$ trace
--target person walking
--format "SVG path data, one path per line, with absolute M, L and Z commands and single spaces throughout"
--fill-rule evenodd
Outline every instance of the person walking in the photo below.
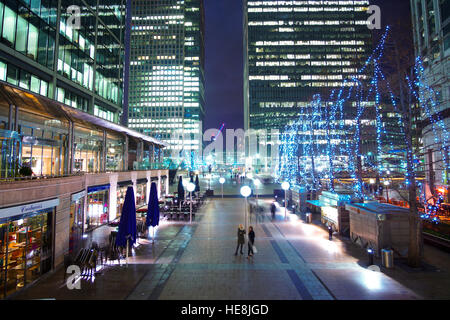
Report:
M 247 259 L 253 256 L 254 253 L 253 248 L 255 238 L 255 234 L 252 226 L 249 227 L 248 236 L 248 254 Z
M 235 257 L 237 255 L 239 247 L 240 247 L 240 254 L 243 254 L 243 246 L 245 242 L 245 236 L 246 232 L 243 225 L 241 224 L 240 224 L 238 229 L 237 236 L 237 245 L 235 253 Z
M 272 217 L 273 221 L 275 219 L 275 215 L 276 209 L 275 202 L 272 202 L 271 206 L 271 210 L 270 208 Z
M 331 225 L 328 226 L 329 235 L 329 239 L 331 242 L 332 238 L 333 230 Z

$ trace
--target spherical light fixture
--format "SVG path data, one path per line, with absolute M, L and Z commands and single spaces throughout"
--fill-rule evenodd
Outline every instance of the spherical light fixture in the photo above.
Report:
M 188 182 L 187 186 L 186 187 L 188 192 L 193 192 L 195 189 L 195 184 L 191 182 Z
M 283 190 L 287 190 L 291 187 L 290 186 L 289 182 L 286 181 L 282 183 L 281 186 Z
M 251 192 L 251 188 L 248 186 L 244 186 L 242 187 L 241 187 L 240 191 L 241 195 L 245 197 L 246 199 L 249 195 L 250 197 Z

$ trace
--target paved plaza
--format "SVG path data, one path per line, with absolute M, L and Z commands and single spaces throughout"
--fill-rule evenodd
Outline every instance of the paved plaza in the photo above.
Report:
M 234 256 L 238 223 L 244 223 L 245 200 L 241 198 L 215 198 L 207 201 L 201 209 L 192 225 L 188 223 L 162 221 L 155 234 L 154 245 L 151 239 L 140 239 L 126 267 L 125 261 L 110 263 L 101 269 L 95 277 L 81 279 L 81 290 L 68 290 L 65 284 L 63 270 L 60 269 L 44 278 L 35 285 L 20 292 L 12 299 L 131 299 L 135 300 L 156 299 L 180 299 L 195 300 L 200 299 L 293 300 L 392 299 L 450 299 L 450 255 L 437 249 L 426 246 L 426 262 L 431 266 L 428 270 L 414 271 L 400 264 L 391 270 L 381 269 L 382 273 L 367 270 L 368 260 L 364 250 L 346 240 L 335 237 L 329 242 L 327 230 L 315 224 L 307 224 L 295 214 L 288 214 L 288 221 L 284 220 L 284 210 L 280 208 L 274 222 L 270 217 L 269 209 L 270 199 L 259 200 L 267 208 L 258 218 L 252 215 L 250 224 L 254 226 L 256 236 L 255 245 L 258 251 L 253 258 L 247 260 L 247 246 L 243 255 Z M 375 264 L 381 265 L 380 261 L 376 259 Z

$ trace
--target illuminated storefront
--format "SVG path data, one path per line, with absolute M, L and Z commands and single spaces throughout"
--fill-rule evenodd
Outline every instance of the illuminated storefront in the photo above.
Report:
M 51 270 L 53 263 L 53 217 L 55 208 L 59 203 L 59 199 L 54 199 L 13 207 L 0 209 L 0 297 L 5 297 L 11 294 L 36 280 L 43 274 Z
M 69 254 L 73 255 L 77 253 L 82 240 L 83 230 L 83 219 L 84 207 L 86 199 L 86 191 L 84 190 L 71 195 L 70 216 L 70 221 L 69 228 L 70 232 L 69 243 Z
M 127 188 L 127 187 L 131 185 L 132 186 L 133 184 L 131 180 L 127 180 L 129 181 L 124 181 L 117 183 L 117 209 L 116 218 L 120 217 L 120 216 L 122 212 L 123 204 L 125 199 Z
M 87 210 L 84 219 L 84 230 L 89 231 L 96 228 L 109 222 L 109 190 L 110 186 L 108 183 L 107 185 L 95 186 L 88 188 L 87 201 Z
M 149 192 L 149 190 L 147 190 L 147 178 L 142 178 L 144 179 L 138 179 L 136 182 L 136 207 L 143 206 L 147 204 L 147 192 Z

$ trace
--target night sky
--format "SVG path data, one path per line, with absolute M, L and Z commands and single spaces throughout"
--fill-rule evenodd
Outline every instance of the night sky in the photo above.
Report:
M 205 98 L 206 102 L 205 119 L 203 127 L 204 131 L 209 128 L 219 128 L 222 122 L 226 122 L 226 128 L 243 128 L 243 43 L 242 0 L 204 0 L 205 12 Z M 375 0 L 370 3 L 381 6 L 382 22 L 382 29 L 387 25 L 397 24 L 399 28 L 404 29 L 401 35 L 411 30 L 409 0 Z

